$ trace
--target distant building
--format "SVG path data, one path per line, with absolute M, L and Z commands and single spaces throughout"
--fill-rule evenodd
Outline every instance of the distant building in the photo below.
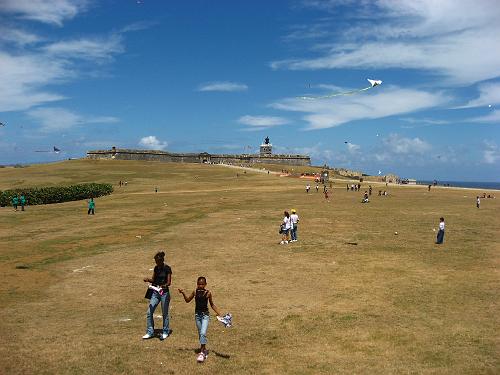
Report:
M 238 164 L 278 164 L 304 166 L 311 166 L 310 156 L 306 155 L 292 154 L 272 154 L 272 146 L 267 136 L 265 140 L 261 145 L 259 154 L 211 154 L 206 152 L 198 153 L 174 153 L 157 150 L 120 149 L 113 146 L 110 150 L 97 150 L 87 151 L 87 158 L 93 159 L 141 160 L 148 161 L 178 162 L 185 163 Z

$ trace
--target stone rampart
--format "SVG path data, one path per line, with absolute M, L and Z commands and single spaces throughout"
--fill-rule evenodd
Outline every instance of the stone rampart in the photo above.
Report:
M 130 160 L 156 161 L 169 162 L 192 163 L 206 163 L 243 164 L 280 164 L 287 165 L 310 166 L 311 162 L 309 156 L 305 155 L 275 155 L 263 156 L 252 154 L 210 154 L 205 152 L 201 153 L 172 153 L 164 151 L 154 150 L 143 150 L 121 149 L 113 148 L 110 150 L 96 150 L 87 152 L 87 158 L 92 159 L 107 159 Z

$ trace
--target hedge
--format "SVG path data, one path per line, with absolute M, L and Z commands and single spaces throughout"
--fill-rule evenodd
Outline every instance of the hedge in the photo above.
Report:
M 67 186 L 24 188 L 0 191 L 0 205 L 1 207 L 12 205 L 12 197 L 24 194 L 28 205 L 34 205 L 58 203 L 80 200 L 91 198 L 96 198 L 102 196 L 111 194 L 113 192 L 113 188 L 111 184 L 86 183 L 88 184 L 82 184 Z

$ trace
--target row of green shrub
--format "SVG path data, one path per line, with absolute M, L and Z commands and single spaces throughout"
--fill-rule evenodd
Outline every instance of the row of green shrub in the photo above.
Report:
M 88 183 L 86 184 L 82 184 L 67 186 L 41 187 L 12 189 L 13 190 L 0 191 L 0 206 L 4 207 L 5 206 L 12 205 L 12 197 L 17 196 L 24 195 L 28 205 L 35 205 L 57 203 L 93 198 L 111 194 L 113 192 L 113 188 L 111 184 Z

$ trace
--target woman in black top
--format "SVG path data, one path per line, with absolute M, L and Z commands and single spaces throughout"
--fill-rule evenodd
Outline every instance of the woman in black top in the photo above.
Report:
M 186 302 L 189 303 L 194 297 L 195 301 L 195 320 L 199 335 L 200 347 L 200 353 L 197 358 L 197 362 L 204 362 L 208 354 L 206 349 L 208 324 L 210 319 L 209 315 L 208 302 L 217 315 L 217 316 L 221 316 L 220 312 L 213 302 L 212 293 L 206 289 L 206 277 L 200 276 L 197 281 L 197 289 L 188 296 L 184 293 L 183 289 L 177 289 L 183 296 Z
M 147 312 L 147 331 L 143 338 L 144 339 L 148 339 L 154 337 L 154 312 L 158 304 L 161 302 L 162 306 L 163 320 L 163 330 L 160 339 L 163 340 L 167 338 L 170 334 L 169 321 L 169 316 L 168 312 L 170 299 L 169 287 L 171 283 L 172 270 L 164 261 L 165 254 L 163 251 L 157 253 L 154 257 L 156 264 L 154 269 L 152 278 L 144 278 L 144 281 L 151 283 L 154 287 L 159 287 L 159 291 L 153 289 L 153 293 L 151 297 Z

